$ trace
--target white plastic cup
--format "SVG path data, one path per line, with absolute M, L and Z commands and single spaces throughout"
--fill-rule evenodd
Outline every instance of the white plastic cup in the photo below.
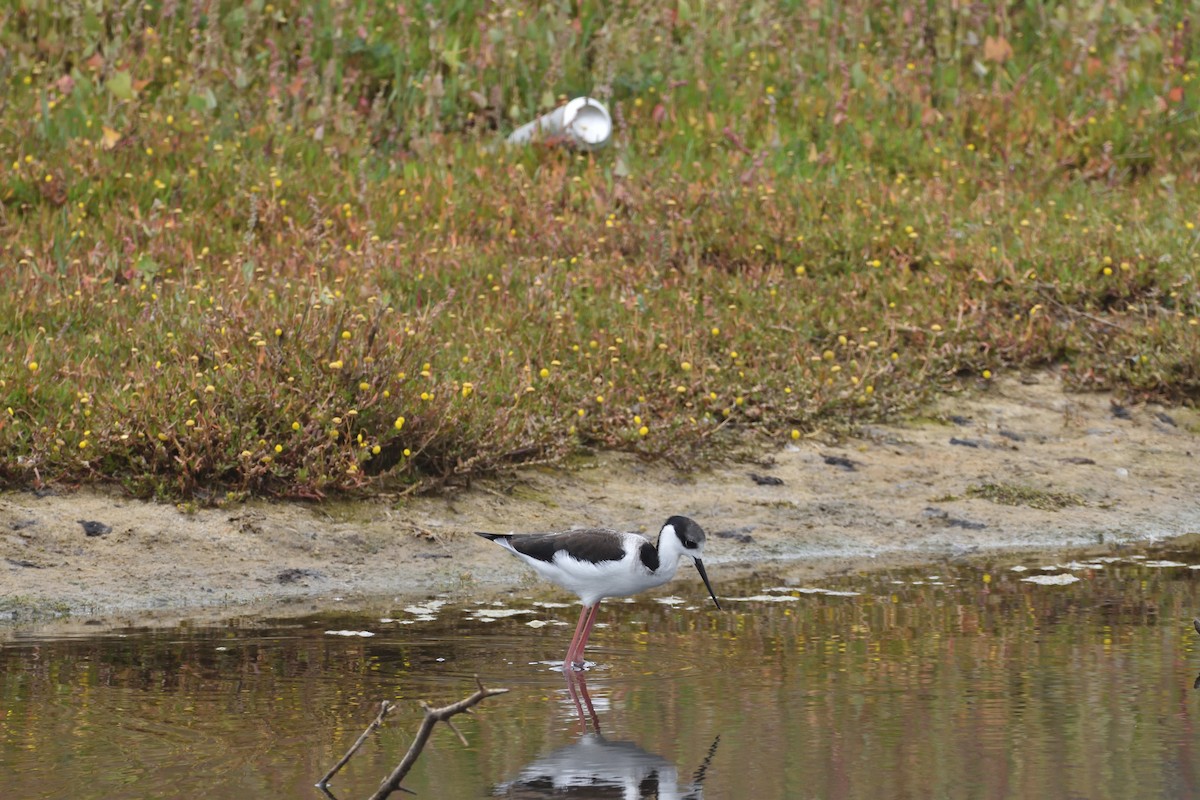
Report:
M 612 120 L 606 107 L 597 100 L 585 96 L 576 98 L 512 132 L 507 139 L 508 144 L 527 144 L 535 140 L 562 137 L 578 148 L 586 150 L 597 150 L 607 146 L 612 134 Z

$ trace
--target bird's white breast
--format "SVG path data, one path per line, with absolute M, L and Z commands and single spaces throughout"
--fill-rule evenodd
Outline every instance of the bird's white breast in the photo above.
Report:
M 670 560 L 671 563 L 661 563 L 658 571 L 652 573 L 640 559 L 640 547 L 646 540 L 634 534 L 627 534 L 625 555 L 622 559 L 596 562 L 575 559 L 565 550 L 558 551 L 550 563 L 516 553 L 544 578 L 578 595 L 583 603 L 590 606 L 605 597 L 629 596 L 663 584 L 673 578 L 678 566 L 678 558 Z

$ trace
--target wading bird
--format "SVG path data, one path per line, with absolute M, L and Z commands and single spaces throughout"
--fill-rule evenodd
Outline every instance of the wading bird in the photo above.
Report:
M 548 580 L 578 595 L 583 605 L 577 626 L 564 661 L 564 667 L 584 668 L 583 653 L 594 623 L 600 600 L 606 597 L 629 596 L 663 584 L 674 577 L 681 561 L 686 557 L 691 557 L 718 610 L 720 605 L 713 591 L 701 559 L 705 542 L 705 533 L 696 522 L 684 516 L 671 516 L 662 527 L 656 545 L 640 534 L 603 529 L 585 529 L 554 533 L 530 534 L 501 534 L 477 532 L 481 536 L 506 548 Z

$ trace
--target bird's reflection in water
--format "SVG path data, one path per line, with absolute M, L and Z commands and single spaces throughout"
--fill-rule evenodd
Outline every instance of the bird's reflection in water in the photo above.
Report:
M 593 733 L 600 735 L 599 720 L 589 693 L 583 673 L 578 673 L 564 670 L 568 692 L 575 706 L 581 726 L 581 733 L 587 733 L 587 725 L 589 720 L 591 721 Z
M 702 782 L 719 744 L 719 735 L 714 741 L 704 761 L 689 781 L 681 782 L 677 766 L 662 756 L 647 751 L 632 742 L 607 740 L 600 732 L 600 725 L 582 673 L 567 672 L 567 688 L 579 715 L 581 734 L 575 741 L 538 758 L 523 768 L 516 778 L 495 788 L 493 795 L 514 798 L 565 798 L 607 800 L 618 797 L 627 800 L 654 798 L 661 800 L 703 800 Z
M 1200 634 L 1200 618 L 1194 618 L 1192 622 L 1197 634 Z M 1198 674 L 1193 684 L 1193 690 L 1200 689 L 1200 674 Z

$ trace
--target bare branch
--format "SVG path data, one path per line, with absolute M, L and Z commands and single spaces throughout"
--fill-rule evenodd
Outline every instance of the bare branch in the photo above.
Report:
M 425 715 L 412 744 L 402 760 L 369 800 L 383 800 L 398 789 L 403 790 L 400 783 L 411 769 L 424 747 L 433 729 L 437 722 L 448 722 L 455 715 L 468 712 L 470 708 L 488 697 L 508 693 L 508 688 L 487 689 L 476 675 L 478 690 L 470 696 L 453 704 L 438 708 L 433 708 L 424 703 Z M 465 739 L 457 730 L 450 726 L 465 744 Z
M 455 734 L 463 745 L 465 747 L 469 746 L 469 744 L 465 737 L 453 723 L 451 719 L 446 719 L 445 723 Z
M 345 754 L 318 782 L 316 786 L 324 790 L 335 774 L 345 765 L 373 731 L 379 728 L 385 718 L 396 706 L 389 701 L 385 700 L 380 702 L 380 709 L 376 717 L 363 732 Z

